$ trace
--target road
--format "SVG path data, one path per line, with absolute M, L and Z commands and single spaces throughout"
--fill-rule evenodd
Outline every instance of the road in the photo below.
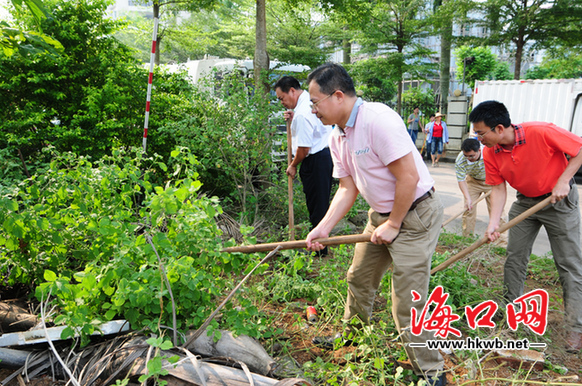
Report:
M 439 194 L 444 206 L 444 219 L 445 221 L 452 216 L 460 212 L 463 208 L 463 199 L 462 194 L 458 187 L 455 175 L 454 164 L 441 162 L 439 167 L 432 167 L 428 161 L 429 172 L 435 181 L 435 188 Z M 475 233 L 480 236 L 484 235 L 489 219 L 485 199 L 477 204 L 477 219 Z M 542 226 L 535 243 L 532 253 L 541 256 L 545 255 L 551 251 L 547 233 Z M 446 231 L 462 234 L 462 216 L 458 217 L 445 226 Z M 515 201 L 515 189 L 507 185 L 508 191 L 505 211 L 506 217 L 509 210 L 511 203 Z M 582 198 L 582 185 L 576 185 L 580 195 Z

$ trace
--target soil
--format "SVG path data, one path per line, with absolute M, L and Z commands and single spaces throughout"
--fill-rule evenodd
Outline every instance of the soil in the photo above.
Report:
M 491 337 L 496 336 L 503 340 L 528 338 L 532 341 L 547 343 L 547 347 L 542 351 L 545 355 L 544 369 L 534 368 L 531 362 L 508 361 L 500 360 L 495 353 L 482 352 L 479 358 L 474 357 L 470 358 L 462 353 L 443 353 L 448 384 L 453 385 L 509 385 L 517 372 L 523 373 L 527 383 L 516 383 L 521 385 L 558 384 L 581 384 L 582 372 L 581 354 L 570 354 L 565 351 L 565 337 L 566 333 L 560 284 L 554 271 L 528 276 L 525 291 L 541 288 L 547 290 L 550 296 L 550 306 L 547 329 L 543 337 L 518 329 L 517 333 L 509 329 L 506 324 L 493 332 Z M 311 342 L 312 337 L 318 335 L 331 335 L 337 331 L 338 326 L 320 323 L 314 324 L 308 323 L 305 316 L 305 305 L 312 305 L 304 299 L 294 299 L 291 304 L 269 305 L 265 312 L 275 315 L 276 326 L 284 330 L 283 338 L 274 344 L 266 345 L 273 357 L 284 351 L 291 353 L 294 360 L 300 365 L 318 358 L 341 365 L 346 363 L 346 354 L 356 352 L 357 348 L 349 346 L 332 351 L 319 348 Z M 479 278 L 482 284 L 495 288 L 500 288 L 503 274 L 503 260 L 487 246 L 472 255 L 468 270 Z M 49 376 L 44 375 L 28 380 L 23 377 L 18 381 L 13 381 L 10 385 L 29 385 L 34 386 L 65 385 L 66 381 L 55 381 Z M 24 301 L 25 289 L 5 289 L 0 289 L 0 296 L 5 301 L 15 295 L 12 299 L 22 306 L 26 306 Z M 376 299 L 375 312 L 389 312 L 386 299 L 380 296 Z M 411 368 L 410 363 L 400 358 L 387 358 L 388 361 L 407 369 Z M 454 255 L 460 248 L 439 246 L 436 251 L 442 254 L 448 250 Z M 0 382 L 15 370 L 0 369 Z M 409 376 L 401 384 L 410 384 L 416 380 Z M 503 325 L 504 319 L 496 324 Z M 281 350 L 284 344 L 287 350 Z M 400 351 L 395 346 L 395 353 Z
M 498 327 L 491 333 L 491 340 L 496 336 L 503 340 L 528 338 L 530 342 L 541 342 L 547 345 L 542 351 L 546 357 L 543 367 L 539 362 L 534 366 L 534 361 L 503 360 L 494 352 L 482 352 L 479 359 L 464 357 L 455 353 L 440 353 L 444 356 L 448 385 L 482 385 L 493 386 L 514 384 L 510 380 L 515 379 L 518 371 L 524 375 L 518 379 L 529 381 L 515 383 L 526 385 L 546 384 L 550 385 L 563 384 L 582 385 L 582 354 L 572 354 L 565 351 L 565 337 L 568 331 L 565 327 L 562 300 L 562 290 L 555 272 L 535 276 L 529 275 L 525 285 L 525 292 L 537 289 L 544 289 L 549 293 L 550 301 L 547 328 L 543 337 L 539 336 L 522 326 L 515 332 L 508 328 L 505 318 L 495 319 Z M 305 309 L 297 307 L 292 314 L 282 312 L 283 306 L 280 311 L 272 310 L 272 312 L 281 312 L 277 326 L 286 331 L 288 345 L 292 345 L 293 358 L 301 365 L 308 361 L 315 361 L 319 356 L 325 361 L 340 364 L 345 363 L 346 354 L 356 352 L 356 347 L 344 347 L 333 351 L 323 350 L 313 345 L 311 338 L 317 335 L 332 335 L 338 326 L 316 326 L 308 323 L 303 315 Z M 468 267 L 470 273 L 478 277 L 483 284 L 495 288 L 501 288 L 502 284 L 504 259 L 491 251 L 493 247 L 485 246 L 482 251 L 475 252 Z M 391 312 L 386 309 L 387 300 L 381 297 L 376 299 L 375 312 Z M 439 246 L 436 253 L 442 253 L 449 251 L 453 255 L 463 248 Z M 411 369 L 410 363 L 396 358 L 389 358 L 393 363 L 406 369 Z M 402 384 L 416 384 L 414 377 L 408 377 Z M 308 305 L 304 299 L 294 299 L 299 304 Z

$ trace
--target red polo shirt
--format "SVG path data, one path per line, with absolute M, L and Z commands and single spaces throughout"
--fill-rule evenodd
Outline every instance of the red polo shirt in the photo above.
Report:
M 498 185 L 505 181 L 522 194 L 528 197 L 537 197 L 551 192 L 568 163 L 565 153 L 573 157 L 578 154 L 582 146 L 582 138 L 551 123 L 539 122 L 528 122 L 520 125 L 513 125 L 515 132 L 515 144 L 511 150 L 507 150 L 498 145 L 483 150 L 486 173 L 486 183 L 490 185 Z

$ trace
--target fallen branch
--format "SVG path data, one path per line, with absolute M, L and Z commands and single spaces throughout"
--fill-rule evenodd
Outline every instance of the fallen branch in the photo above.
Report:
M 80 386 L 79 383 L 63 360 L 60 356 L 53 343 L 50 337 L 47 329 L 46 324 L 44 309 L 44 300 L 41 300 L 40 305 L 41 318 L 44 332 L 48 343 L 55 356 L 69 377 L 71 382 L 75 386 Z M 48 303 L 48 298 L 50 298 L 50 291 L 47 297 L 47 305 Z
M 468 247 L 431 270 L 431 275 L 448 267 L 452 264 L 461 259 L 481 246 L 489 241 L 488 236 L 483 236 L 483 237 L 470 246 Z M 496 230 L 497 232 L 502 233 L 514 226 L 528 217 L 534 214 L 545 207 L 550 203 L 551 197 L 547 197 L 547 198 L 527 210 L 503 225 Z
M 232 297 L 238 290 L 242 285 L 254 272 L 257 268 L 269 260 L 275 253 L 279 251 L 280 247 L 276 246 L 271 252 L 252 269 L 230 293 L 224 300 L 217 308 L 206 320 L 190 338 L 181 347 L 186 347 L 196 340 L 206 329 L 210 323 L 216 315 Z
M 582 384 L 578 383 L 572 383 L 549 381 L 535 381 L 527 379 L 521 380 L 496 377 L 490 377 L 488 378 L 476 379 L 463 382 L 459 386 L 474 386 L 475 383 L 479 383 L 484 384 L 491 381 L 500 382 L 510 384 L 520 384 L 537 385 L 560 386 L 582 386 Z
M 3 333 L 14 331 L 24 331 L 33 328 L 37 322 L 37 317 L 31 314 L 26 310 L 13 304 L 10 304 L 6 302 L 0 302 L 0 331 Z
M 173 323 L 172 327 L 173 335 L 173 342 L 174 346 L 177 346 L 177 322 L 175 302 L 171 286 L 166 274 L 165 270 L 164 265 L 159 255 L 150 235 L 146 233 L 146 239 L 153 249 L 159 263 L 159 267 L 160 273 L 163 279 L 163 282 L 165 282 L 171 299 L 172 305 L 172 321 Z M 160 310 L 163 311 L 163 305 L 161 305 Z M 160 314 L 160 320 L 161 318 L 161 312 Z

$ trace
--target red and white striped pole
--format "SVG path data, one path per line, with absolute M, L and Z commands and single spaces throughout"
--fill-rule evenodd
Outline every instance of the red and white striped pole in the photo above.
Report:
M 151 95 L 153 76 L 153 72 L 155 60 L 156 45 L 158 26 L 158 18 L 154 18 L 154 26 L 152 40 L 152 48 L 151 53 L 149 74 L 148 83 L 146 102 L 146 106 L 144 126 L 143 141 L 143 150 L 145 154 L 147 145 L 147 135 L 149 120 L 150 107 Z

